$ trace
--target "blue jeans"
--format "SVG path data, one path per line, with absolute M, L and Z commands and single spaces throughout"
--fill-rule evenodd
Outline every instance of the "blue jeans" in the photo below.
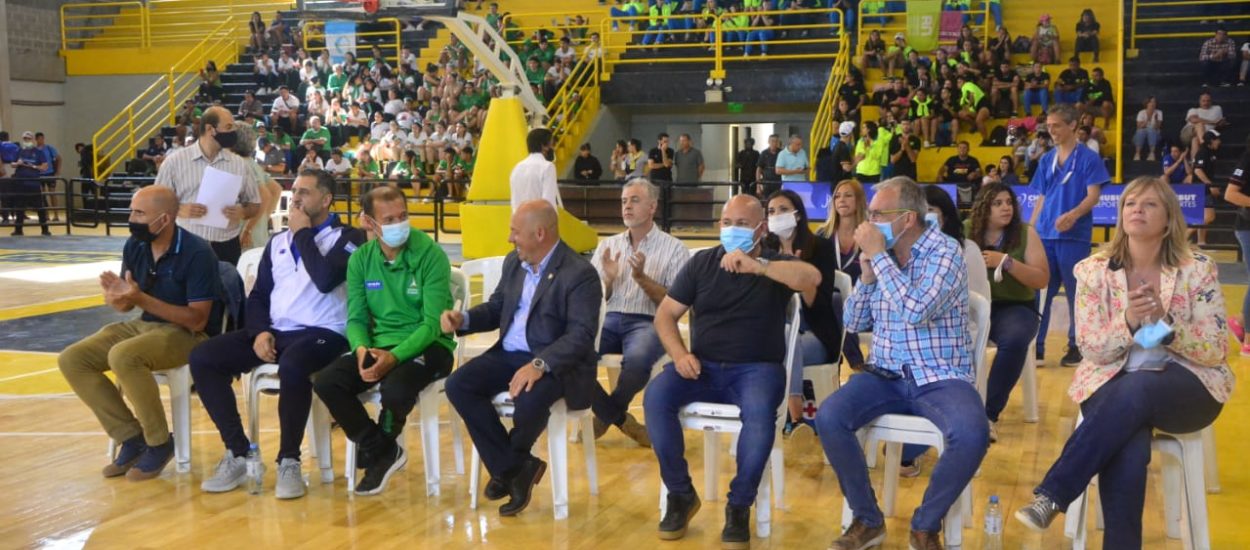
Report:
M 663 43 L 665 35 L 669 28 L 667 25 L 662 24 L 658 25 L 654 25 L 648 28 L 648 32 L 644 36 L 642 43 L 644 45 L 660 44 Z
M 1071 92 L 1067 92 L 1057 89 L 1054 92 L 1055 103 L 1064 104 L 1070 104 L 1074 105 L 1080 103 L 1082 94 L 1080 90 L 1076 90 Z
M 627 410 L 634 397 L 648 384 L 654 363 L 665 353 L 655 330 L 653 316 L 610 312 L 605 315 L 604 325 L 600 340 L 599 354 L 623 353 L 621 370 L 614 390 L 610 395 L 599 385 L 595 384 L 595 395 L 592 400 L 592 410 L 599 419 L 610 424 L 619 425 L 624 421 Z
M 719 363 L 703 361 L 701 374 L 695 381 L 681 377 L 671 362 L 652 382 L 644 398 L 646 425 L 659 464 L 662 481 L 671 493 L 692 494 L 694 490 L 684 455 L 685 445 L 682 428 L 678 418 L 678 410 L 693 402 L 711 402 L 732 404 L 741 408 L 742 430 L 739 435 L 737 451 L 737 472 L 730 484 L 728 504 L 748 508 L 754 501 L 775 439 L 777 411 L 781 403 L 785 376 L 782 365 L 774 363 Z
M 1060 455 L 1034 493 L 1049 497 L 1062 511 L 1083 492 L 1095 474 L 1099 476 L 1099 492 L 1105 523 L 1104 548 L 1141 548 L 1142 513 L 1144 504 L 1153 430 L 1158 429 L 1172 433 L 1187 433 L 1197 431 L 1211 424 L 1223 409 L 1196 377 L 1184 367 L 1172 364 L 1162 371 L 1122 372 L 1101 387 L 1080 406 L 1085 419 L 1073 432 Z
M 1032 303 L 1004 302 L 994 302 L 992 306 L 989 338 L 997 347 L 997 352 L 988 376 L 988 383 L 986 403 L 986 414 L 989 419 L 996 422 L 1007 403 L 1010 395 L 1021 374 L 1025 362 L 1029 360 L 1027 356 L 1028 348 L 1037 332 L 1038 326 L 1038 316 Z
M 1045 303 L 1042 309 L 1041 325 L 1037 334 L 1038 352 L 1043 351 L 1050 320 L 1051 306 L 1061 283 L 1063 285 L 1069 311 L 1068 348 L 1076 348 L 1075 329 L 1075 313 L 1076 279 L 1073 271 L 1076 264 L 1090 255 L 1090 244 L 1085 242 L 1055 239 L 1042 239 L 1051 274 Z
M 1024 91 L 1023 98 L 1024 113 L 1026 117 L 1032 115 L 1032 106 L 1035 104 L 1040 105 L 1042 111 L 1048 111 L 1049 107 L 1049 90 L 1044 88 L 1037 89 L 1028 89 Z
M 1002 27 L 1002 12 L 1001 3 L 990 3 L 988 7 L 996 29 Z
M 798 345 L 801 356 L 801 361 L 795 361 L 790 375 L 789 390 L 789 395 L 803 395 L 803 366 L 824 364 L 830 362 L 830 355 L 821 341 L 811 332 L 801 332 L 799 338 Z
M 921 504 L 913 514 L 911 529 L 937 533 L 948 510 L 957 500 L 975 473 L 988 448 L 988 427 L 980 397 L 973 385 L 961 380 L 945 380 L 918 386 L 909 376 L 893 381 L 868 373 L 858 373 L 822 403 L 817 414 L 817 429 L 826 455 L 835 472 L 856 519 L 872 527 L 883 525 L 884 518 L 870 484 L 864 452 L 856 436 L 857 430 L 884 414 L 906 414 L 922 416 L 933 422 L 942 433 L 945 440 L 945 451 L 936 464 Z
M 1143 147 L 1149 146 L 1149 151 L 1152 155 L 1157 149 L 1160 138 L 1160 133 L 1158 129 L 1152 128 L 1141 128 L 1136 130 L 1133 137 L 1133 143 L 1135 148 L 1134 153 L 1138 153 Z
M 773 30 L 764 29 L 762 30 L 752 30 L 747 35 L 747 43 L 744 54 L 749 55 L 752 53 L 754 44 L 758 42 L 761 53 L 767 54 L 767 41 L 771 41 L 775 34 Z
M 1250 230 L 1236 230 L 1235 235 L 1240 245 L 1244 263 L 1249 274 L 1250 272 Z M 1242 321 L 1244 325 L 1250 318 L 1250 292 L 1248 292 L 1243 300 L 1242 309 Z
M 624 17 L 633 17 L 637 16 L 636 10 L 632 7 L 627 7 L 624 9 L 619 9 L 615 7 L 610 7 L 610 14 L 613 18 Z M 615 31 L 619 28 L 618 22 L 613 21 L 612 26 L 612 30 Z M 634 22 L 630 22 L 629 25 L 634 25 Z

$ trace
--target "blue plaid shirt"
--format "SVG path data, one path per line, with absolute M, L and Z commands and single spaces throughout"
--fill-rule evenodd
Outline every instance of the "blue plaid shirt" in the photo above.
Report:
M 873 333 L 871 359 L 877 367 L 911 376 L 919 386 L 948 379 L 959 379 L 974 384 L 971 355 L 972 341 L 969 324 L 969 295 L 966 269 L 960 244 L 935 227 L 926 230 L 911 249 L 911 260 L 901 268 L 887 252 L 878 253 L 871 260 L 877 282 L 858 285 L 847 301 L 843 320 L 848 331 Z

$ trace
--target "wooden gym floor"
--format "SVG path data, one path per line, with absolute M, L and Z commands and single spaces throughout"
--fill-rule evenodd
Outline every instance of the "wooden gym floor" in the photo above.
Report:
M 159 479 L 138 483 L 100 478 L 107 441 L 91 413 L 75 398 L 56 369 L 56 351 L 116 316 L 100 307 L 93 275 L 118 258 L 122 240 L 96 237 L 0 239 L 0 357 L 0 508 L 0 548 L 225 548 L 246 546 L 340 548 L 459 548 L 476 547 L 558 549 L 655 547 L 659 549 L 718 548 L 726 485 L 733 472 L 733 459 L 721 459 L 721 493 L 706 501 L 684 541 L 663 543 L 656 538 L 658 473 L 654 455 L 613 430 L 598 442 L 600 495 L 590 497 L 580 448 L 570 446 L 570 516 L 561 522 L 552 520 L 549 480 L 543 479 L 531 507 L 517 518 L 499 518 L 495 502 L 469 509 L 468 476 L 455 474 L 448 429 L 442 429 L 442 495 L 426 498 L 420 444 L 415 431 L 408 437 L 409 464 L 379 497 L 352 497 L 342 476 L 344 437 L 334 431 L 335 483 L 321 485 L 311 456 L 304 456 L 309 492 L 304 499 L 280 502 L 272 497 L 273 467 L 270 463 L 264 496 L 250 496 L 242 490 L 220 495 L 203 494 L 198 487 L 223 452 L 220 440 L 197 399 L 193 399 L 193 462 L 190 474 L 177 474 L 172 464 Z M 989 495 L 998 494 L 1007 515 L 1029 500 L 1032 488 L 1057 456 L 1078 411 L 1064 393 L 1073 371 L 1056 366 L 1065 343 L 1054 335 L 1047 341 L 1048 365 L 1039 371 L 1040 423 L 1024 424 L 1018 390 L 999 424 L 1000 442 L 990 448 L 975 486 L 974 524 L 964 530 L 964 548 L 978 548 L 982 541 L 980 522 Z M 842 499 L 834 473 L 823 463 L 818 442 L 809 430 L 801 430 L 786 443 L 786 508 L 775 511 L 772 537 L 752 540 L 754 548 L 825 548 L 838 530 Z M 1250 447 L 1250 400 L 1241 386 L 1216 423 L 1222 492 L 1207 496 L 1214 549 L 1250 549 L 1250 527 L 1245 526 L 1242 511 L 1250 507 L 1250 477 L 1241 460 Z M 901 480 L 898 517 L 889 519 L 887 548 L 905 548 L 910 511 L 919 503 L 933 463 L 930 455 L 919 478 Z M 1181 542 L 1165 538 L 1157 459 L 1152 468 L 1145 519 L 1146 548 L 1182 548 Z M 1004 548 L 1052 549 L 1068 547 L 1059 524 L 1040 536 L 1007 518 Z M 1220 256 L 1225 295 L 1230 314 L 1238 312 L 1247 278 L 1233 257 Z M 271 461 L 278 443 L 276 399 L 262 400 L 262 447 Z M 696 483 L 702 484 L 702 435 L 687 433 L 687 454 Z M 1246 369 L 1230 339 L 1231 362 L 1242 379 Z M 539 440 L 535 453 L 545 457 L 545 440 Z M 1092 548 L 1100 547 L 1101 534 L 1094 530 Z M 875 486 L 880 487 L 880 469 L 872 473 Z M 640 399 L 635 402 L 635 414 L 641 416 Z

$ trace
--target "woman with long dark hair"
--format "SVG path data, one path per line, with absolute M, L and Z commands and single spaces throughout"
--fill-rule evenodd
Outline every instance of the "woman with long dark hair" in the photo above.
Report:
M 770 195 L 767 203 L 768 233 L 763 242 L 765 248 L 798 258 L 815 266 L 822 273 L 822 281 L 815 291 L 801 295 L 803 305 L 798 349 L 802 352 L 801 360 L 794 363 L 790 378 L 789 403 L 790 418 L 785 427 L 784 433 L 788 434 L 802 422 L 811 425 L 811 421 L 803 418 L 803 366 L 837 362 L 842 325 L 840 316 L 834 314 L 833 302 L 834 282 L 833 274 L 837 265 L 836 253 L 830 240 L 819 238 L 811 231 L 805 207 L 798 194 L 789 190 L 780 190 Z
M 968 220 L 963 223 L 969 239 L 981 249 L 990 283 L 991 317 L 989 339 L 995 343 L 997 352 L 989 372 L 985 413 L 991 422 L 990 441 L 998 441 L 996 425 L 1027 360 L 1028 347 L 1036 335 L 1039 321 L 1036 305 L 1036 291 L 1046 287 L 1049 280 L 1049 263 L 1037 232 L 1029 225 L 1022 222 L 1016 195 L 1010 185 L 995 183 L 983 188 L 974 203 Z

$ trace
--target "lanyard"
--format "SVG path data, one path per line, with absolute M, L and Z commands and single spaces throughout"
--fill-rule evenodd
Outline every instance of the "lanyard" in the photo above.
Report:
M 844 263 L 842 260 L 842 255 L 839 236 L 835 228 L 833 235 L 833 240 L 835 247 L 835 254 L 838 271 L 845 271 L 844 268 L 850 265 L 854 265 L 860 252 L 857 246 L 855 247 L 849 259 Z

